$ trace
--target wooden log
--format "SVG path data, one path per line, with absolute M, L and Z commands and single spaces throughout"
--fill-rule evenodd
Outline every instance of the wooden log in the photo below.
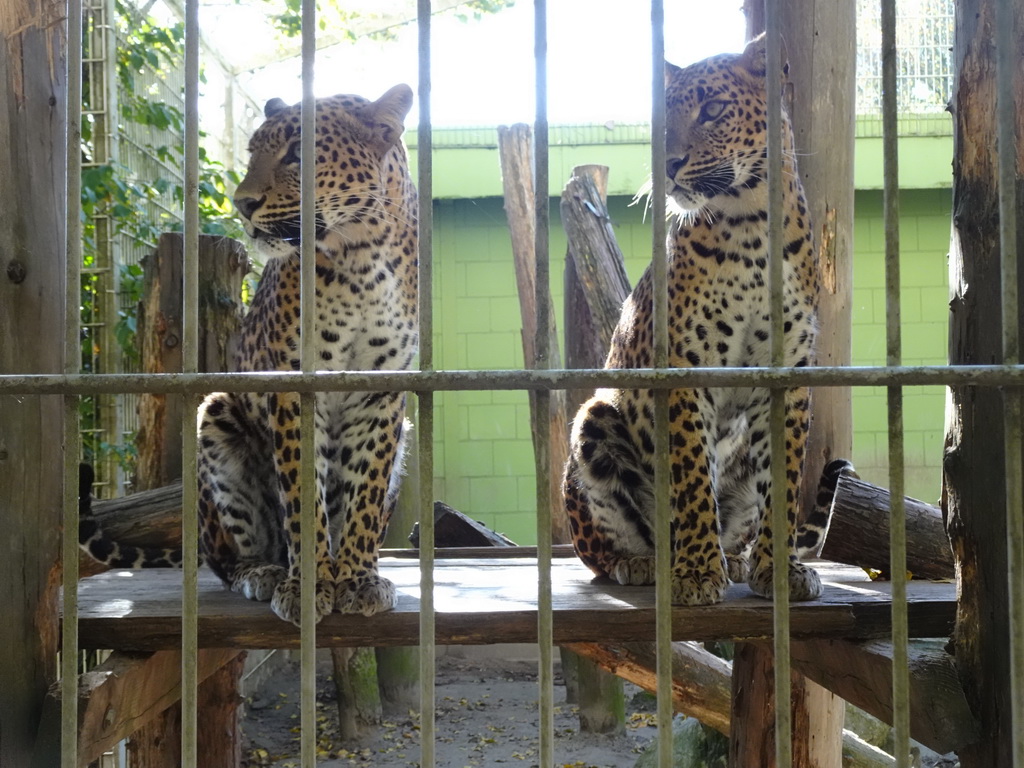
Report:
M 608 168 L 600 165 L 576 166 L 563 190 L 560 206 L 561 219 L 567 238 L 567 250 L 564 274 L 566 367 L 571 368 L 598 368 L 604 365 L 623 302 L 630 292 L 623 256 L 613 232 L 607 206 Z M 572 673 L 571 683 L 580 699 L 580 725 L 582 731 L 601 732 L 613 729 L 612 722 L 621 721 L 614 729 L 624 728 L 624 689 L 621 679 L 600 668 L 593 660 L 583 657 L 574 662 L 563 657 L 563 667 Z M 566 393 L 566 419 L 571 421 L 580 405 L 592 396 L 593 390 L 571 390 Z
M 914 640 L 908 648 L 910 679 L 910 736 L 942 755 L 972 743 L 979 735 L 979 725 L 964 695 L 954 659 L 943 647 L 945 640 Z M 792 642 L 791 657 L 794 668 L 884 722 L 892 723 L 892 644 L 884 639 L 858 643 L 830 639 Z
M 114 653 L 100 666 L 83 674 L 79 682 L 79 760 L 81 765 L 88 764 L 151 721 L 180 699 L 181 655 L 179 651 L 167 650 L 148 654 Z M 200 681 L 204 681 L 222 667 L 238 657 L 238 651 L 233 649 L 203 649 L 199 651 L 197 671 Z
M 522 334 L 525 368 L 538 367 L 536 340 L 538 332 L 537 328 L 535 238 L 535 210 L 530 127 L 524 124 L 498 127 L 499 151 L 503 181 L 504 205 L 509 222 L 523 329 Z M 547 422 L 550 439 L 547 472 L 551 505 L 551 531 L 553 543 L 565 543 L 569 541 L 568 525 L 561 500 L 561 476 L 568 454 L 568 428 L 566 420 L 565 393 L 559 389 L 549 393 L 549 412 L 545 417 L 531 419 L 534 442 L 537 446 L 536 424 Z M 547 329 L 549 356 L 542 364 L 551 368 L 560 368 L 561 364 L 553 307 L 549 290 L 544 290 L 549 321 Z M 531 414 L 536 412 L 536 395 L 530 392 Z
M 890 573 L 889 550 L 890 525 L 889 518 L 890 494 L 888 490 L 852 477 L 841 477 L 838 483 L 828 532 L 820 556 L 826 559 L 881 571 L 886 578 Z M 937 579 L 950 579 L 955 577 L 953 556 L 940 509 L 909 497 L 905 497 L 906 521 L 907 570 L 916 578 Z
M 733 665 L 732 688 L 732 729 L 730 735 L 730 765 L 771 767 L 776 765 L 775 710 L 774 686 L 775 660 L 770 646 L 763 643 L 737 643 Z M 792 747 L 792 765 L 810 768 L 840 767 L 841 763 L 842 743 L 842 701 L 797 673 L 791 673 Z
M 339 730 L 342 739 L 349 742 L 357 740 L 369 730 L 376 728 L 382 722 L 382 706 L 377 673 L 377 659 L 373 648 L 331 648 L 335 684 L 338 696 Z
M 202 372 L 232 371 L 242 314 L 241 285 L 249 261 L 241 244 L 229 238 L 201 235 L 199 245 L 199 365 Z M 143 370 L 148 373 L 180 372 L 182 368 L 182 287 L 183 239 L 181 233 L 164 233 L 160 238 L 156 251 L 144 260 L 144 297 L 138 313 L 138 336 Z M 181 396 L 160 394 L 140 395 L 138 409 L 139 429 L 136 441 L 138 452 L 136 486 L 139 491 L 159 487 L 181 477 Z
M 696 718 L 726 735 L 730 732 L 731 664 L 693 643 L 677 642 L 672 644 L 672 698 L 674 710 Z M 580 656 L 592 661 L 603 669 L 651 692 L 656 691 L 656 657 L 654 645 L 650 643 L 570 643 L 565 646 Z
M 67 299 L 64 256 L 67 243 L 67 160 L 66 63 L 68 40 L 66 30 L 67 5 L 59 1 L 9 0 L 0 15 L 0 106 L 4 113 L 0 144 L 0 188 L 7 190 L 0 220 L 0 370 L 7 374 L 53 374 L 65 370 L 64 306 Z M 60 580 L 61 529 L 63 453 L 70 448 L 61 440 L 65 410 L 60 396 L 0 396 L 0 517 L 3 521 L 5 547 L 0 562 L 0 603 L 5 607 L 0 629 L 0 766 L 28 766 L 32 760 L 41 711 L 49 683 L 55 679 L 59 634 L 56 606 Z
M 673 707 L 675 711 L 693 717 L 726 736 L 731 734 L 732 664 L 693 643 L 675 642 L 672 647 Z M 627 643 L 614 645 L 599 643 L 573 643 L 566 646 L 581 657 L 587 658 L 613 673 L 651 692 L 656 690 L 656 657 L 653 643 Z M 894 758 L 864 742 L 851 731 L 843 730 L 842 735 L 842 768 L 886 768 L 895 764 Z M 822 703 L 831 706 L 832 702 L 810 701 L 808 708 Z

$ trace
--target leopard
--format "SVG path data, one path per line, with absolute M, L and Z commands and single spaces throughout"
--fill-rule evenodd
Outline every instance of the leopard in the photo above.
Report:
M 561 492 L 576 554 L 591 571 L 626 586 L 653 584 L 655 536 L 670 535 L 672 604 L 709 605 L 722 601 L 730 581 L 746 582 L 755 595 L 771 598 L 773 581 L 769 403 L 768 388 L 682 386 L 668 391 L 668 418 L 670 531 L 656 531 L 654 494 L 655 398 L 652 389 L 601 388 L 581 406 L 573 420 Z M 764 35 L 750 41 L 741 53 L 718 54 L 685 67 L 665 63 L 667 205 L 671 214 L 666 236 L 668 290 L 668 367 L 764 367 L 771 363 L 769 285 L 767 150 L 767 88 L 784 86 L 767 82 L 767 55 Z M 817 331 L 818 267 L 811 220 L 797 167 L 791 122 L 782 110 L 783 347 L 785 366 L 812 366 Z M 810 420 L 809 388 L 797 386 L 785 389 L 785 478 L 786 530 L 779 531 L 788 552 L 788 595 L 795 601 L 812 600 L 822 593 L 820 576 L 800 555 L 820 543 L 828 510 L 816 510 L 803 531 L 797 524 L 804 455 Z M 624 301 L 604 366 L 610 370 L 654 367 L 653 264 Z M 828 484 L 853 468 L 845 459 L 826 468 L 818 494 L 828 499 Z
M 226 586 L 252 600 L 267 601 L 280 619 L 300 624 L 300 565 L 304 555 L 315 559 L 315 621 L 334 611 L 369 616 L 396 607 L 396 587 L 379 571 L 379 553 L 401 484 L 406 437 L 411 426 L 405 418 L 405 392 L 316 392 L 314 413 L 301 413 L 299 393 L 214 392 L 204 398 L 197 414 L 199 550 L 202 559 Z M 397 84 L 375 101 L 356 95 L 321 97 L 315 103 L 315 359 L 317 371 L 402 371 L 410 368 L 418 351 L 418 199 L 401 136 L 413 98 L 411 87 Z M 233 194 L 245 230 L 266 262 L 242 326 L 235 366 L 239 372 L 300 371 L 300 211 L 301 107 L 276 98 L 266 102 L 263 122 L 250 138 L 248 170 Z M 181 564 L 181 551 L 124 547 L 108 541 L 93 523 L 79 533 L 82 547 L 112 567 L 144 567 Z M 302 553 L 300 487 L 301 431 L 311 425 L 315 434 L 315 550 Z

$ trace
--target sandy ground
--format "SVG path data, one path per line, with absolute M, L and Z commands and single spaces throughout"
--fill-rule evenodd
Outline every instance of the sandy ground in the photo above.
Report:
M 533 662 L 495 659 L 467 659 L 441 655 L 438 659 L 435 687 L 437 704 L 435 753 L 437 768 L 473 768 L 489 766 L 538 766 L 537 667 Z M 413 712 L 385 718 L 383 726 L 355 743 L 342 743 L 339 738 L 336 698 L 328 661 L 318 665 L 318 754 L 323 768 L 346 768 L 353 766 L 415 767 L 420 763 L 419 713 Z M 627 728 L 622 735 L 608 736 L 581 733 L 575 707 L 565 704 L 565 688 L 556 674 L 555 697 L 555 765 L 559 768 L 632 768 L 643 749 L 655 737 L 651 698 L 627 683 Z M 299 765 L 300 701 L 297 664 L 290 664 L 277 671 L 247 703 L 243 726 L 248 768 L 286 768 Z

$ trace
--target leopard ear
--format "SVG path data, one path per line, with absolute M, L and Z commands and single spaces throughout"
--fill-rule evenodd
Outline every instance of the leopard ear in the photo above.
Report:
M 264 108 L 264 114 L 267 119 L 278 113 L 288 108 L 288 105 L 280 98 L 275 98 L 269 99 Z
M 368 127 L 383 149 L 387 149 L 397 143 L 404 130 L 404 119 L 412 106 L 413 96 L 412 90 L 408 85 L 400 84 L 390 89 L 376 101 L 365 105 L 359 111 L 359 116 L 363 123 Z
M 673 78 L 683 71 L 681 68 L 665 60 L 664 66 L 665 80 L 665 86 L 669 85 Z
M 741 63 L 750 74 L 758 78 L 765 78 L 767 74 L 767 55 L 766 34 L 762 32 L 750 41 L 741 55 Z M 782 77 L 787 77 L 789 67 L 786 52 L 785 40 L 781 40 Z

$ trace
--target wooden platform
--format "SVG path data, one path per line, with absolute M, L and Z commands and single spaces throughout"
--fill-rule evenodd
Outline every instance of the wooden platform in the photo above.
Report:
M 462 558 L 438 560 L 435 574 L 436 641 L 440 644 L 481 644 L 536 641 L 537 568 L 535 559 Z M 81 647 L 147 651 L 180 648 L 181 572 L 173 570 L 119 570 L 81 580 L 79 598 Z M 654 639 L 654 596 L 652 587 L 625 587 L 595 578 L 574 558 L 554 560 L 552 572 L 555 643 L 599 641 L 612 642 Z M 890 596 L 888 583 L 870 581 L 860 569 L 818 561 L 826 588 L 821 600 L 792 604 L 791 621 L 793 638 L 876 638 L 890 635 Z M 267 603 L 255 603 L 225 589 L 217 577 L 204 568 L 200 571 L 199 638 L 200 647 L 251 648 L 291 648 L 299 645 L 299 629 L 275 617 Z M 419 644 L 419 563 L 413 559 L 383 558 L 381 571 L 395 582 L 400 596 L 396 610 L 368 618 L 336 614 L 324 618 L 316 630 L 319 646 L 390 646 Z M 772 603 L 753 596 L 745 585 L 732 585 L 725 601 L 715 606 L 673 608 L 674 640 L 746 639 L 772 636 Z M 948 582 L 913 581 L 908 585 L 910 637 L 948 637 L 955 617 L 955 585 Z

